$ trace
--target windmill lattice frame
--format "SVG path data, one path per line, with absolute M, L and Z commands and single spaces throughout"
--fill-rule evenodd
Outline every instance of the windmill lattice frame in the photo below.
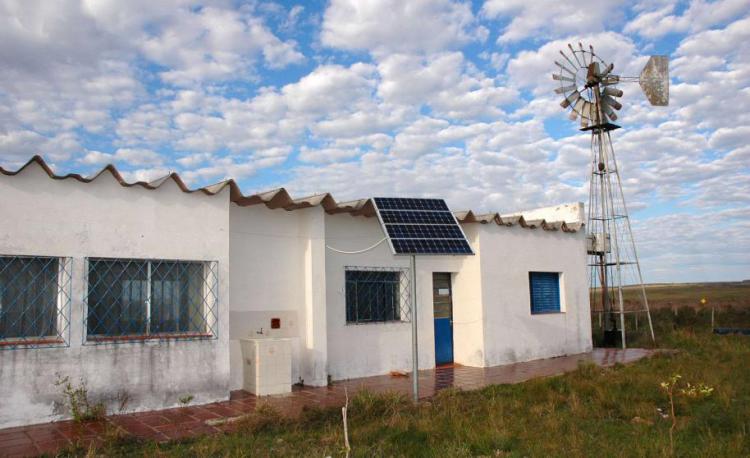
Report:
M 570 110 L 569 118 L 574 121 L 580 119 L 581 130 L 591 132 L 591 153 L 589 199 L 587 223 L 587 252 L 589 257 L 592 315 L 597 317 L 605 345 L 615 345 L 618 339 L 622 347 L 626 348 L 626 314 L 633 314 L 636 331 L 638 327 L 638 314 L 646 314 L 650 339 L 655 340 L 649 305 L 622 186 L 622 182 L 611 137 L 611 131 L 621 127 L 613 123 L 622 105 L 618 100 L 624 93 L 616 86 L 623 82 L 638 81 L 651 105 L 663 106 L 668 104 L 668 59 L 664 56 L 652 56 L 639 77 L 622 77 L 613 73 L 614 64 L 606 62 L 595 53 L 593 46 L 586 48 L 579 42 L 577 48 L 568 43 L 569 55 L 561 50 L 562 60 L 554 61 L 559 70 L 552 77 L 561 84 L 554 92 L 563 96 L 561 107 Z M 630 285 L 637 289 L 637 300 L 625 300 L 624 290 Z

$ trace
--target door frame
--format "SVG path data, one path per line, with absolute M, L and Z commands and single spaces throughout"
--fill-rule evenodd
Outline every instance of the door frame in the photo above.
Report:
M 450 272 L 432 272 L 432 279 L 433 319 L 434 340 L 435 360 L 436 366 L 453 364 L 455 361 L 455 354 L 453 320 L 453 289 L 452 284 L 453 274 Z M 436 293 L 440 288 L 436 288 L 435 279 L 436 275 L 443 275 L 447 277 L 448 281 L 449 316 L 446 319 L 445 317 L 437 318 L 435 316 Z M 448 327 L 450 335 L 449 343 L 450 351 L 450 360 L 438 361 L 438 320 L 445 320 L 448 319 Z M 441 327 L 445 327 L 441 323 Z M 444 345 L 447 342 L 443 341 Z

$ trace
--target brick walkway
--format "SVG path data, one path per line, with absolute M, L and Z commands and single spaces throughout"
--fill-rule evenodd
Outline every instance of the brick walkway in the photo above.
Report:
M 76 443 L 84 445 L 102 443 L 108 430 L 118 429 L 126 435 L 158 441 L 174 440 L 196 435 L 223 432 L 228 426 L 213 426 L 206 424 L 206 420 L 234 417 L 255 410 L 256 406 L 263 403 L 272 405 L 288 415 L 298 415 L 305 406 L 318 406 L 323 407 L 343 405 L 346 389 L 350 396 L 363 388 L 376 392 L 394 391 L 411 395 L 411 381 L 409 377 L 395 377 L 386 375 L 336 382 L 330 387 L 296 387 L 291 395 L 258 398 L 243 391 L 233 392 L 229 400 L 205 405 L 111 416 L 104 421 L 79 424 L 67 421 L 4 429 L 0 429 L 0 456 L 35 456 L 43 453 L 52 454 L 64 447 Z M 432 397 L 438 390 L 450 387 L 466 390 L 476 389 L 493 384 L 519 383 L 534 378 L 556 375 L 576 369 L 580 361 L 590 361 L 602 366 L 610 366 L 616 363 L 629 363 L 653 354 L 654 350 L 634 349 L 621 350 L 613 349 L 596 349 L 591 353 L 484 368 L 475 368 L 462 366 L 442 367 L 432 370 L 420 371 L 420 398 Z

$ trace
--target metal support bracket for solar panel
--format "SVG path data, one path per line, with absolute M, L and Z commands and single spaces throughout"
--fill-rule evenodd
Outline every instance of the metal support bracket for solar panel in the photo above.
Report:
M 412 376 L 413 401 L 417 403 L 419 398 L 418 361 L 417 290 L 416 255 L 470 255 L 474 254 L 459 223 L 444 201 L 440 199 L 390 198 L 375 197 L 373 201 L 378 219 L 394 255 L 409 255 L 412 279 Z

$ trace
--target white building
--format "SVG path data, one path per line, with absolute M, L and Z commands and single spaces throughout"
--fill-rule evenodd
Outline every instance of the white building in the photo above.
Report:
M 331 381 L 411 370 L 411 327 L 408 321 L 409 257 L 394 256 L 386 243 L 360 254 L 344 254 L 374 245 L 384 237 L 370 200 L 338 203 L 328 194 L 293 200 L 284 189 L 244 196 L 233 181 L 189 191 L 176 174 L 148 183 L 126 183 L 112 165 L 89 179 L 76 175 L 57 176 L 37 156 L 16 172 L 0 171 L 0 428 L 66 418 L 58 378 L 67 376 L 75 383 L 84 379 L 92 399 L 105 402 L 109 412 L 150 410 L 178 405 L 178 398 L 191 395 L 195 404 L 227 399 L 231 391 L 244 387 L 243 357 L 239 338 L 291 338 L 291 382 L 320 386 Z M 481 367 L 590 351 L 591 341 L 585 239 L 581 226 L 582 203 L 507 216 L 455 213 L 476 255 L 470 256 L 426 256 L 417 258 L 417 287 L 420 369 L 435 368 L 437 324 L 441 361 Z

